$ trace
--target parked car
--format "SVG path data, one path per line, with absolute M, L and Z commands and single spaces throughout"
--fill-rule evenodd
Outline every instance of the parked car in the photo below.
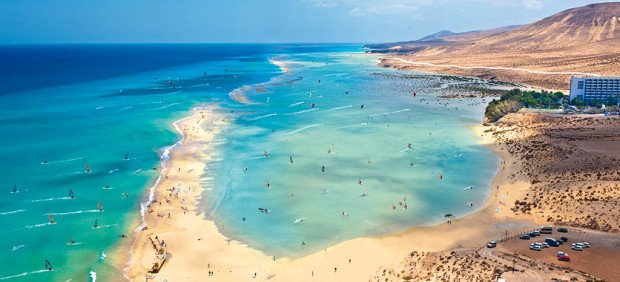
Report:
M 555 230 L 557 230 L 557 232 L 563 233 L 567 233 L 568 231 L 568 229 L 563 227 L 559 227 Z
M 548 248 L 549 246 L 550 245 L 546 242 L 542 242 L 541 244 L 543 248 Z
M 556 243 L 559 245 L 563 245 L 564 243 L 561 238 L 557 238 L 559 239 L 555 239 Z
M 564 236 L 563 236 L 559 238 L 562 240 L 560 241 L 567 242 L 568 240 L 568 238 Z
M 584 247 L 585 248 L 590 248 L 590 246 L 589 242 L 584 242 L 582 243 Z
M 553 230 L 554 229 L 550 226 L 542 226 L 540 229 L 540 233 L 543 234 L 552 234 Z
M 494 240 L 490 241 L 487 245 L 487 248 L 495 248 L 497 244 L 498 243 Z
M 570 257 L 568 255 L 564 254 L 565 255 L 558 256 L 558 260 L 561 261 L 565 261 L 570 262 Z
M 559 251 L 561 252 L 557 252 L 557 256 L 560 257 L 558 256 L 566 255 L 566 253 Z
M 546 243 L 550 246 L 558 247 L 559 245 L 559 244 L 555 239 L 551 238 L 546 238 L 545 240 L 545 244 Z
M 538 243 L 534 243 L 530 244 L 530 249 L 533 250 L 538 251 L 542 251 L 543 249 L 542 245 L 541 245 Z
M 583 251 L 584 249 L 583 244 L 581 243 L 574 243 L 571 245 L 571 249 L 574 250 L 579 251 Z
M 540 231 L 538 230 L 536 230 L 532 232 L 534 235 L 535 236 L 540 236 Z
M 531 237 L 527 234 L 523 234 L 519 237 L 520 239 L 529 240 L 530 238 Z

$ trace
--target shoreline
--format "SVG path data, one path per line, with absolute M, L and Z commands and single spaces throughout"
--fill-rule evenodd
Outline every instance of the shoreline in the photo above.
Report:
M 317 252 L 296 259 L 274 258 L 242 243 L 230 239 L 223 235 L 214 221 L 206 219 L 203 213 L 196 213 L 200 199 L 205 188 L 201 183 L 202 171 L 208 167 L 209 157 L 207 152 L 211 148 L 209 144 L 227 124 L 216 121 L 224 120 L 220 114 L 214 112 L 215 107 L 199 108 L 192 109 L 193 115 L 176 121 L 172 124 L 181 136 L 181 140 L 168 148 L 170 156 L 167 167 L 163 168 L 157 182 L 151 187 L 148 200 L 152 203 L 149 212 L 144 213 L 143 222 L 149 229 L 132 233 L 135 238 L 130 246 L 124 274 L 127 279 L 141 281 L 143 277 L 178 279 L 189 279 L 214 275 L 218 281 L 233 281 L 246 280 L 254 277 L 278 281 L 341 280 L 366 280 L 373 276 L 378 269 L 396 265 L 412 251 L 442 251 L 454 248 L 480 248 L 489 240 L 496 239 L 506 230 L 506 221 L 514 222 L 509 232 L 517 232 L 533 226 L 533 222 L 512 217 L 501 212 L 499 216 L 494 212 L 501 190 L 492 188 L 500 186 L 504 190 L 512 192 L 526 181 L 517 185 L 508 182 L 508 171 L 501 164 L 510 163 L 508 154 L 501 152 L 501 147 L 494 143 L 490 134 L 485 134 L 482 124 L 470 127 L 480 139 L 479 143 L 490 148 L 502 161 L 491 183 L 491 192 L 482 208 L 461 218 L 452 219 L 450 224 L 446 223 L 425 227 L 413 227 L 401 232 L 373 237 L 364 237 L 343 241 Z M 149 274 L 148 269 L 164 255 L 155 253 L 154 238 L 164 247 L 168 259 L 158 274 Z M 172 198 L 173 191 L 181 196 Z M 166 189 L 179 186 L 174 190 Z M 162 208 L 162 199 L 166 200 Z M 210 112 L 205 115 L 206 108 Z M 164 197 L 169 192 L 169 198 Z

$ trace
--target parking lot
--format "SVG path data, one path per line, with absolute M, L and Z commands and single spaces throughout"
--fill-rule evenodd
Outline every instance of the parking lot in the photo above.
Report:
M 620 236 L 603 232 L 571 230 L 567 233 L 559 233 L 554 229 L 553 234 L 545 234 L 526 240 L 515 238 L 497 245 L 498 250 L 510 253 L 515 253 L 546 262 L 561 266 L 569 267 L 577 270 L 585 271 L 603 279 L 610 281 L 619 281 L 620 275 Z M 546 238 L 558 238 L 562 236 L 568 237 L 568 241 L 558 247 L 549 246 L 541 251 L 531 250 L 530 243 L 544 242 Z M 591 246 L 581 251 L 571 250 L 571 244 L 579 242 L 589 242 Z M 571 262 L 559 261 L 556 255 L 558 252 L 563 252 L 569 255 L 571 259 Z

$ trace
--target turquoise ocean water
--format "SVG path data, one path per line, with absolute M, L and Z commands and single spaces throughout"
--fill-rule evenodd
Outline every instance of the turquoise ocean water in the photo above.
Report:
M 0 180 L 0 222 L 3 238 L 0 245 L 0 279 L 13 281 L 86 280 L 92 270 L 104 281 L 123 277 L 102 254 L 110 251 L 139 215 L 139 202 L 144 199 L 147 188 L 155 181 L 162 148 L 174 144 L 178 138 L 169 123 L 187 115 L 190 108 L 203 103 L 219 103 L 224 114 L 234 121 L 221 135 L 215 147 L 216 161 L 204 172 L 205 196 L 201 209 L 222 228 L 224 234 L 275 256 L 298 257 L 346 239 L 387 234 L 413 227 L 442 223 L 447 212 L 461 217 L 480 208 L 490 193 L 489 185 L 499 161 L 488 149 L 476 144 L 476 136 L 464 125 L 480 123 L 484 106 L 480 99 L 438 100 L 448 82 L 437 76 L 418 76 L 376 67 L 374 56 L 363 54 L 360 45 L 69 45 L 65 46 L 3 46 L 0 73 L 6 82 L 0 93 Z M 248 86 L 250 105 L 244 105 L 231 100 L 228 93 Z M 268 61 L 272 57 L 287 63 L 291 70 L 287 75 Z M 53 264 L 54 272 L 43 271 L 46 258 Z M 258 212 L 258 208 L 270 209 L 269 214 Z M 48 225 L 50 213 L 57 223 Z M 69 198 L 69 188 L 76 198 Z

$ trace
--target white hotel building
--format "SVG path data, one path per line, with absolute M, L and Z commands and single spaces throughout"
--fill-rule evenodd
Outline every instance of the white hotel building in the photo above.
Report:
M 620 103 L 620 77 L 572 77 L 570 84 L 570 100 L 573 101 L 574 99 L 579 98 L 586 104 L 590 104 L 595 102 L 608 103 L 608 101 L 613 100 L 615 104 Z

